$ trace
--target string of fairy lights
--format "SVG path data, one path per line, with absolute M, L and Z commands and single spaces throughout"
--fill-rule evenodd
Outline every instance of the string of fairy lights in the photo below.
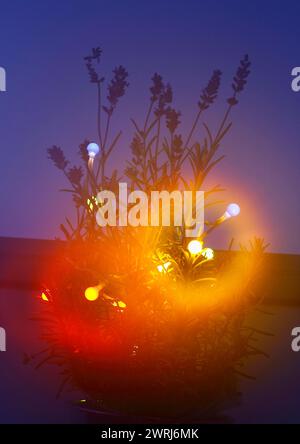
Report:
M 98 285 L 86 288 L 84 295 L 87 300 L 91 302 L 96 301 L 100 295 L 114 306 L 121 310 L 126 308 L 125 302 L 112 298 L 104 292 L 105 284 L 99 283 Z M 187 245 L 187 250 L 193 260 L 202 254 L 204 260 L 209 261 L 213 260 L 215 256 L 214 250 L 208 247 L 204 247 L 204 242 L 199 238 L 197 239 L 192 239 Z M 238 216 L 240 213 L 240 208 L 238 204 L 234 203 L 230 203 L 223 214 L 217 219 L 207 231 L 206 235 L 217 226 L 229 219 Z M 88 163 L 88 167 L 91 173 L 93 172 L 93 166 L 95 158 L 100 151 L 98 144 L 90 142 L 87 147 L 88 157 L 89 155 Z M 172 268 L 172 263 L 168 260 L 161 263 L 156 266 L 157 271 L 162 274 L 169 273 Z M 90 211 L 92 211 L 98 204 L 96 197 L 92 197 L 87 200 L 87 204 Z M 42 300 L 49 302 L 49 294 L 45 290 L 41 296 Z

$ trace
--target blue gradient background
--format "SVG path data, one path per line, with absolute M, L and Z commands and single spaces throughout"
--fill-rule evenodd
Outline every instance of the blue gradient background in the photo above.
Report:
M 300 253 L 299 223 L 300 207 L 299 198 L 300 124 L 300 93 L 294 93 L 290 88 L 292 67 L 300 65 L 299 40 L 300 3 L 296 1 L 188 1 L 45 1 L 20 1 L 0 2 L 0 65 L 7 70 L 7 93 L 0 93 L 0 185 L 0 235 L 49 238 L 58 235 L 58 226 L 65 214 L 73 214 L 69 196 L 57 192 L 66 182 L 47 160 L 46 149 L 54 143 L 64 148 L 69 158 L 76 159 L 77 146 L 83 139 L 96 137 L 96 99 L 94 87 L 89 83 L 82 57 L 88 53 L 91 47 L 100 45 L 104 51 L 102 59 L 103 72 L 108 80 L 115 65 L 124 64 L 130 74 L 130 88 L 118 107 L 115 118 L 114 129 L 123 128 L 124 136 L 118 152 L 112 160 L 111 166 L 121 166 L 127 154 L 131 130 L 130 117 L 140 117 L 147 107 L 149 79 L 156 70 L 173 85 L 176 107 L 183 112 L 182 128 L 187 130 L 196 110 L 196 105 L 201 89 L 206 83 L 213 69 L 220 68 L 224 74 L 218 104 L 209 111 L 205 120 L 214 129 L 221 118 L 230 89 L 231 79 L 242 56 L 247 52 L 253 63 L 249 83 L 232 115 L 233 127 L 223 146 L 227 157 L 211 176 L 212 183 L 221 182 L 227 190 L 225 200 L 239 202 L 243 210 L 241 216 L 225 227 L 214 241 L 220 247 L 234 234 L 238 240 L 245 240 L 255 234 L 264 236 L 271 244 L 270 251 Z

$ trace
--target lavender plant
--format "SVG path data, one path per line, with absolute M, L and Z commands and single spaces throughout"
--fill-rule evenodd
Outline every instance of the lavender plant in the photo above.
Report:
M 128 86 L 128 72 L 121 66 L 115 68 L 103 101 L 105 79 L 98 71 L 102 55 L 101 49 L 96 47 L 84 58 L 91 83 L 96 86 L 97 100 L 97 127 L 100 155 L 92 171 L 88 166 L 87 139 L 79 145 L 82 166 L 71 166 L 60 147 L 54 146 L 48 149 L 48 156 L 63 173 L 71 186 L 66 191 L 72 194 L 77 214 L 76 223 L 67 220 L 60 226 L 67 240 L 64 251 L 49 274 L 49 281 L 43 291 L 43 305 L 47 302 L 46 314 L 43 318 L 43 338 L 48 344 L 42 362 L 53 362 L 62 367 L 63 380 L 61 388 L 68 382 L 85 393 L 89 401 L 98 408 L 112 408 L 119 411 L 160 416 L 184 416 L 192 411 L 202 418 L 223 408 L 224 402 L 237 397 L 239 376 L 248 377 L 241 369 L 248 356 L 263 353 L 252 345 L 257 331 L 245 325 L 246 313 L 260 301 L 253 294 L 253 283 L 266 245 L 258 238 L 249 252 L 244 247 L 240 253 L 217 254 L 213 260 L 200 254 L 193 256 L 187 249 L 182 230 L 177 228 L 147 227 L 108 227 L 104 230 L 97 225 L 95 216 L 99 203 L 95 197 L 98 191 L 105 189 L 117 192 L 120 173 L 115 170 L 109 172 L 108 161 L 121 138 L 121 131 L 111 136 L 111 120 Z M 232 82 L 232 94 L 227 101 L 227 107 L 216 132 L 212 132 L 206 123 L 202 122 L 203 138 L 199 139 L 198 130 L 205 112 L 212 106 L 218 97 L 222 72 L 216 69 L 198 97 L 195 117 L 186 136 L 179 130 L 183 114 L 173 107 L 173 89 L 160 75 L 155 73 L 151 80 L 149 103 L 143 122 L 131 119 L 134 131 L 130 147 L 131 154 L 123 173 L 131 189 L 138 189 L 149 193 L 153 190 L 197 190 L 203 187 L 205 179 L 225 155 L 219 154 L 223 139 L 232 126 L 229 118 L 247 82 L 250 71 L 250 59 L 246 55 L 241 61 Z M 207 230 L 201 237 L 202 241 L 219 223 L 207 221 Z M 218 185 L 206 191 L 206 198 L 222 189 Z M 192 181 L 186 177 L 187 168 L 191 169 Z M 85 299 L 86 289 L 92 289 Z

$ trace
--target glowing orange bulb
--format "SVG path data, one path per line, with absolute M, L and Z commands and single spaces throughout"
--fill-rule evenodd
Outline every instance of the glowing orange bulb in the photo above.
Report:
M 98 299 L 99 295 L 99 288 L 97 287 L 88 287 L 85 291 L 85 296 L 88 301 L 94 301 Z
M 193 255 L 195 255 L 201 253 L 203 246 L 203 242 L 202 242 L 198 240 L 191 240 L 188 245 L 187 248 L 189 252 Z
M 99 296 L 99 292 L 105 287 L 105 283 L 104 282 L 100 282 L 99 285 L 98 285 L 94 287 L 88 287 L 85 291 L 85 296 L 88 301 L 93 301 L 97 300 Z

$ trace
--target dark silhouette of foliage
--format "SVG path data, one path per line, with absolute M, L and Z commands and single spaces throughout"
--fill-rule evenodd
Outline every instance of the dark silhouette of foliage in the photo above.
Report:
M 65 170 L 69 162 L 67 161 L 63 152 L 61 148 L 57 146 L 53 145 L 52 147 L 48 149 L 48 158 L 51 159 L 56 167 L 61 170 Z
M 221 78 L 221 74 L 222 74 L 220 70 L 215 70 L 206 88 L 203 89 L 199 99 L 198 105 L 201 110 L 204 110 L 208 108 L 214 101 L 217 97 L 218 92 L 220 85 Z
M 158 100 L 158 99 L 162 94 L 164 88 L 164 84 L 163 83 L 162 78 L 159 74 L 155 73 L 152 78 L 153 85 L 150 88 L 151 96 L 150 98 L 151 102 L 154 102 Z
M 83 178 L 84 174 L 82 168 L 80 167 L 73 166 L 72 169 L 71 167 L 67 173 L 67 174 L 70 181 L 74 186 L 80 186 L 82 178 Z
M 127 81 L 128 73 L 122 65 L 118 67 L 113 70 L 114 76 L 109 85 L 108 86 L 108 94 L 107 99 L 110 105 L 109 109 L 108 107 L 103 106 L 104 111 L 108 114 L 111 115 L 117 104 L 119 99 L 125 94 L 126 87 L 130 86 Z
M 84 163 L 87 164 L 89 156 L 88 157 L 87 147 L 88 145 L 91 141 L 87 139 L 85 139 L 79 146 L 79 154 Z
M 238 102 L 236 98 L 237 94 L 243 91 L 244 88 L 247 82 L 247 79 L 250 73 L 250 67 L 251 63 L 250 63 L 248 55 L 245 55 L 243 59 L 240 62 L 240 64 L 237 70 L 236 74 L 233 79 L 232 88 L 234 92 L 233 96 L 228 99 L 228 103 L 232 106 L 236 105 Z

